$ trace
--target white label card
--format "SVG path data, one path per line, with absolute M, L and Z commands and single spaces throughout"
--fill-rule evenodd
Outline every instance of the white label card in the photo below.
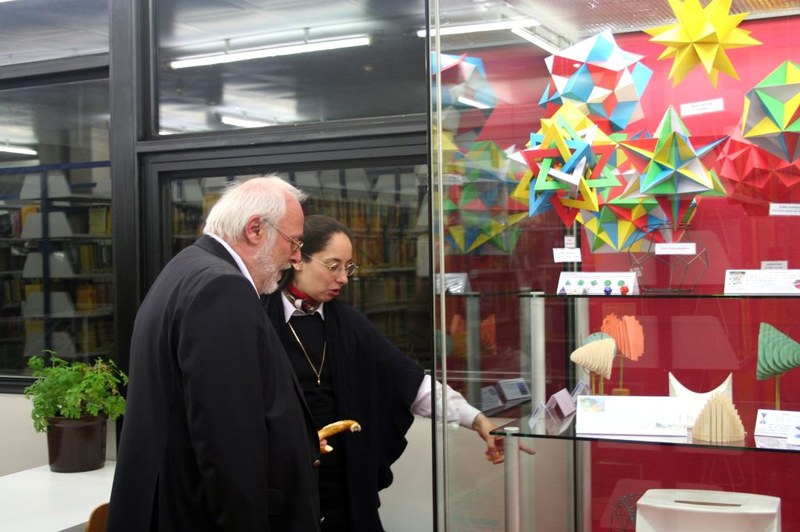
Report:
M 782 203 L 770 203 L 769 212 L 769 216 L 800 216 L 800 204 Z
M 725 295 L 800 295 L 800 270 L 795 269 L 777 270 L 771 269 L 767 270 L 726 270 L 724 289 Z
M 688 243 L 656 243 L 654 251 L 656 255 L 696 255 L 696 243 L 692 242 Z
M 681 116 L 685 117 L 723 111 L 724 109 L 724 102 L 723 98 L 717 98 L 715 99 L 686 103 L 680 105 Z
M 564 237 L 564 248 L 575 248 L 576 246 L 576 237 L 574 236 L 567 235 L 565 236 Z
M 784 270 L 788 269 L 788 261 L 783 260 L 781 261 L 761 261 L 761 270 Z
M 553 248 L 553 257 L 555 263 L 574 262 L 581 262 L 581 252 L 580 248 Z
M 655 396 L 578 396 L 577 408 L 576 433 L 581 434 L 609 435 L 652 436 L 687 436 L 687 430 L 685 421 L 687 408 L 686 400 L 681 397 Z
M 754 433 L 755 436 L 766 436 L 782 438 L 797 438 L 800 434 L 800 412 L 759 409 L 756 418 Z

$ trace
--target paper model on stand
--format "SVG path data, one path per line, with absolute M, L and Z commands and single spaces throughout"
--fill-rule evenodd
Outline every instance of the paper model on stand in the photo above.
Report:
M 704 8 L 699 0 L 667 0 L 677 19 L 677 23 L 644 30 L 653 37 L 649 41 L 666 46 L 659 59 L 674 58 L 668 77 L 673 80 L 673 85 L 680 83 L 695 67 L 700 66 L 704 69 L 713 87 L 717 85 L 718 77 L 721 72 L 735 79 L 739 78 L 726 52 L 730 49 L 762 44 L 757 40 L 749 36 L 750 32 L 737 27 L 749 13 L 730 14 L 732 0 L 711 0 Z
M 800 365 L 800 344 L 769 324 L 762 322 L 760 325 L 758 343 L 757 372 L 757 379 L 762 380 L 780 375 L 787 371 Z
M 570 356 L 570 360 L 577 365 L 582 367 L 591 375 L 598 375 L 610 380 L 613 366 L 613 361 L 617 351 L 616 343 L 612 337 L 604 333 L 595 333 L 588 336 L 583 345 L 572 352 Z M 594 378 L 590 378 L 593 394 L 595 391 Z M 602 395 L 602 380 L 600 384 Z
M 800 344 L 769 324 L 762 322 L 759 329 L 757 364 L 757 380 L 764 380 L 772 377 L 776 377 L 775 388 L 775 409 L 780 410 L 780 379 L 785 372 L 800 365 Z
M 692 439 L 712 443 L 730 443 L 743 441 L 745 436 L 744 426 L 738 413 L 731 399 L 724 395 L 714 395 L 708 400 L 695 421 L 692 432 Z
M 620 319 L 613 312 L 604 317 L 601 327 L 601 332 L 610 336 L 615 340 L 619 361 L 619 378 L 618 387 L 612 390 L 612 394 L 617 395 L 629 395 L 629 390 L 623 387 L 624 359 L 628 359 L 634 362 L 639 360 L 644 351 L 644 334 L 642 326 L 634 316 L 624 316 Z
M 549 104 L 561 105 L 569 102 L 578 107 L 583 113 L 596 119 L 597 123 L 607 122 L 612 130 L 623 130 L 630 123 L 643 117 L 640 99 L 646 88 L 653 72 L 641 62 L 643 56 L 625 51 L 618 46 L 611 32 L 607 31 L 589 38 L 546 58 L 545 62 L 551 75 L 552 85 L 548 84 L 539 102 L 544 108 Z
M 800 156 L 800 65 L 787 60 L 745 95 L 742 125 L 742 136 L 763 149 L 790 163 L 797 161 Z
M 695 422 L 699 414 L 710 398 L 716 395 L 723 395 L 732 401 L 733 397 L 732 387 L 733 389 L 732 373 L 729 373 L 725 380 L 718 386 L 712 390 L 705 392 L 696 392 L 686 387 L 670 372 L 668 373 L 669 396 L 685 398 L 687 402 L 688 411 L 687 416 L 687 425 L 692 426 Z

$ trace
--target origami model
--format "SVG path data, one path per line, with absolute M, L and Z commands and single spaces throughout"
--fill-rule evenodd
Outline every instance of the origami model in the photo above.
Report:
M 612 163 L 615 153 L 616 143 L 574 105 L 566 102 L 551 118 L 541 120 L 541 129 L 536 133 L 531 134 L 528 147 L 517 154 L 527 165 L 534 174 L 528 179 L 521 180 L 513 196 L 519 199 L 528 199 L 530 217 L 551 209 L 555 210 L 566 226 L 570 226 L 581 209 L 598 211 L 598 192 L 610 187 L 618 186 L 622 183 L 612 171 Z
M 620 319 L 613 312 L 604 318 L 601 327 L 601 332 L 608 335 L 614 339 L 616 344 L 619 361 L 619 387 L 612 390 L 612 394 L 617 395 L 629 395 L 629 390 L 623 387 L 623 369 L 624 359 L 628 359 L 635 362 L 642 356 L 644 349 L 644 335 L 642 326 L 634 316 L 624 316 Z
M 704 165 L 704 157 L 711 162 L 715 155 L 712 150 L 725 140 L 727 136 L 709 139 L 707 143 L 701 144 L 691 137 L 689 132 L 674 108 L 670 106 L 661 121 L 653 137 L 635 140 L 622 141 L 621 145 L 632 155 L 632 161 L 642 173 L 640 184 L 640 191 L 647 194 L 668 196 L 701 194 L 725 196 L 724 188 L 715 173 Z
M 677 19 L 677 23 L 645 30 L 649 35 L 654 36 L 650 40 L 666 47 L 658 59 L 674 58 L 668 77 L 677 85 L 698 65 L 702 66 L 710 80 L 713 87 L 716 87 L 720 71 L 735 79 L 740 79 L 725 51 L 730 49 L 762 44 L 748 35 L 750 32 L 737 27 L 749 13 L 730 14 L 731 0 L 711 0 L 705 8 L 698 0 L 667 0 Z
M 729 373 L 725 380 L 716 388 L 707 392 L 695 392 L 689 389 L 685 386 L 670 372 L 668 373 L 669 393 L 669 397 L 680 397 L 688 399 L 687 405 L 687 425 L 694 425 L 701 410 L 703 409 L 710 398 L 716 395 L 723 395 L 732 401 L 733 397 L 732 390 L 733 384 L 732 377 L 732 373 Z
M 757 380 L 764 380 L 771 377 L 776 377 L 776 410 L 780 409 L 780 379 L 783 373 L 800 365 L 800 344 L 769 324 L 762 322 L 759 329 L 757 364 Z
M 515 225 L 528 217 L 528 206 L 516 200 L 511 194 L 518 186 L 519 176 L 530 172 L 523 165 L 509 158 L 507 153 L 494 142 L 486 141 L 471 144 L 467 152 L 458 157 L 458 173 L 451 178 L 452 182 L 447 188 L 446 196 L 442 199 L 444 211 L 447 217 L 445 224 L 447 241 L 454 250 L 460 253 L 472 253 L 489 250 L 485 246 L 492 245 L 498 252 L 507 253 L 513 251 L 519 238 L 519 228 Z
M 748 212 L 752 211 L 766 215 L 768 211 L 768 204 L 772 202 L 791 203 L 800 201 L 800 159 L 789 162 L 767 151 L 755 144 L 741 140 L 729 139 L 723 147 L 715 165 L 716 174 L 725 176 L 729 199 L 741 203 Z
M 465 55 L 435 54 L 431 55 L 431 75 L 435 81 L 440 81 L 442 120 L 442 128 L 452 133 L 456 141 L 460 143 L 474 142 L 496 104 L 496 97 L 487 78 L 482 59 Z M 434 90 L 432 94 L 436 103 L 438 92 Z M 440 73 L 441 79 L 435 79 Z
M 745 434 L 744 427 L 738 412 L 730 398 L 724 395 L 714 395 L 708 401 L 696 419 L 692 432 L 693 441 L 701 441 L 713 443 L 725 443 L 740 442 L 744 440 Z
M 588 336 L 583 345 L 572 352 L 570 356 L 570 360 L 577 365 L 582 367 L 590 374 L 593 394 L 595 392 L 594 375 L 598 375 L 610 380 L 613 365 L 613 361 L 617 351 L 616 343 L 613 338 L 604 333 L 595 333 Z M 600 394 L 602 394 L 602 379 L 600 382 Z
M 619 131 L 627 127 L 629 123 L 641 119 L 643 115 L 640 101 L 653 72 L 641 62 L 643 56 L 627 52 L 619 47 L 610 31 L 606 31 L 576 44 L 545 59 L 555 89 L 552 93 L 549 82 L 539 103 L 543 107 L 550 103 L 561 105 L 568 102 L 576 106 L 584 113 L 609 124 L 611 129 Z
M 785 161 L 791 163 L 797 161 L 800 157 L 800 64 L 788 61 L 782 64 L 745 95 L 742 128 L 743 137 Z

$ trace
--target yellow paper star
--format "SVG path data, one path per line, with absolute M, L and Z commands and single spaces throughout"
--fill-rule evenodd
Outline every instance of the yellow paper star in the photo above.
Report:
M 723 72 L 735 79 L 740 79 L 726 53 L 727 49 L 737 48 L 761 44 L 760 42 L 749 36 L 750 32 L 737 27 L 749 13 L 730 14 L 731 0 L 712 0 L 704 9 L 698 0 L 668 0 L 678 22 L 675 24 L 644 30 L 654 37 L 649 40 L 667 47 L 657 59 L 674 58 L 669 75 L 675 87 L 697 64 L 702 65 L 713 86 L 716 88 L 719 72 Z

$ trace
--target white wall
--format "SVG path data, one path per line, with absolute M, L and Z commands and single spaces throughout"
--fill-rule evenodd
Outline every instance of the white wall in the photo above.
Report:
M 31 416 L 31 402 L 21 394 L 0 394 L 0 476 L 47 464 L 48 460 L 45 434 L 34 432 Z
M 0 476 L 48 464 L 46 433 L 36 433 L 33 428 L 33 423 L 31 417 L 31 403 L 23 394 L 0 394 Z M 114 423 L 109 423 L 107 433 L 107 459 L 113 461 L 116 457 L 115 430 Z

